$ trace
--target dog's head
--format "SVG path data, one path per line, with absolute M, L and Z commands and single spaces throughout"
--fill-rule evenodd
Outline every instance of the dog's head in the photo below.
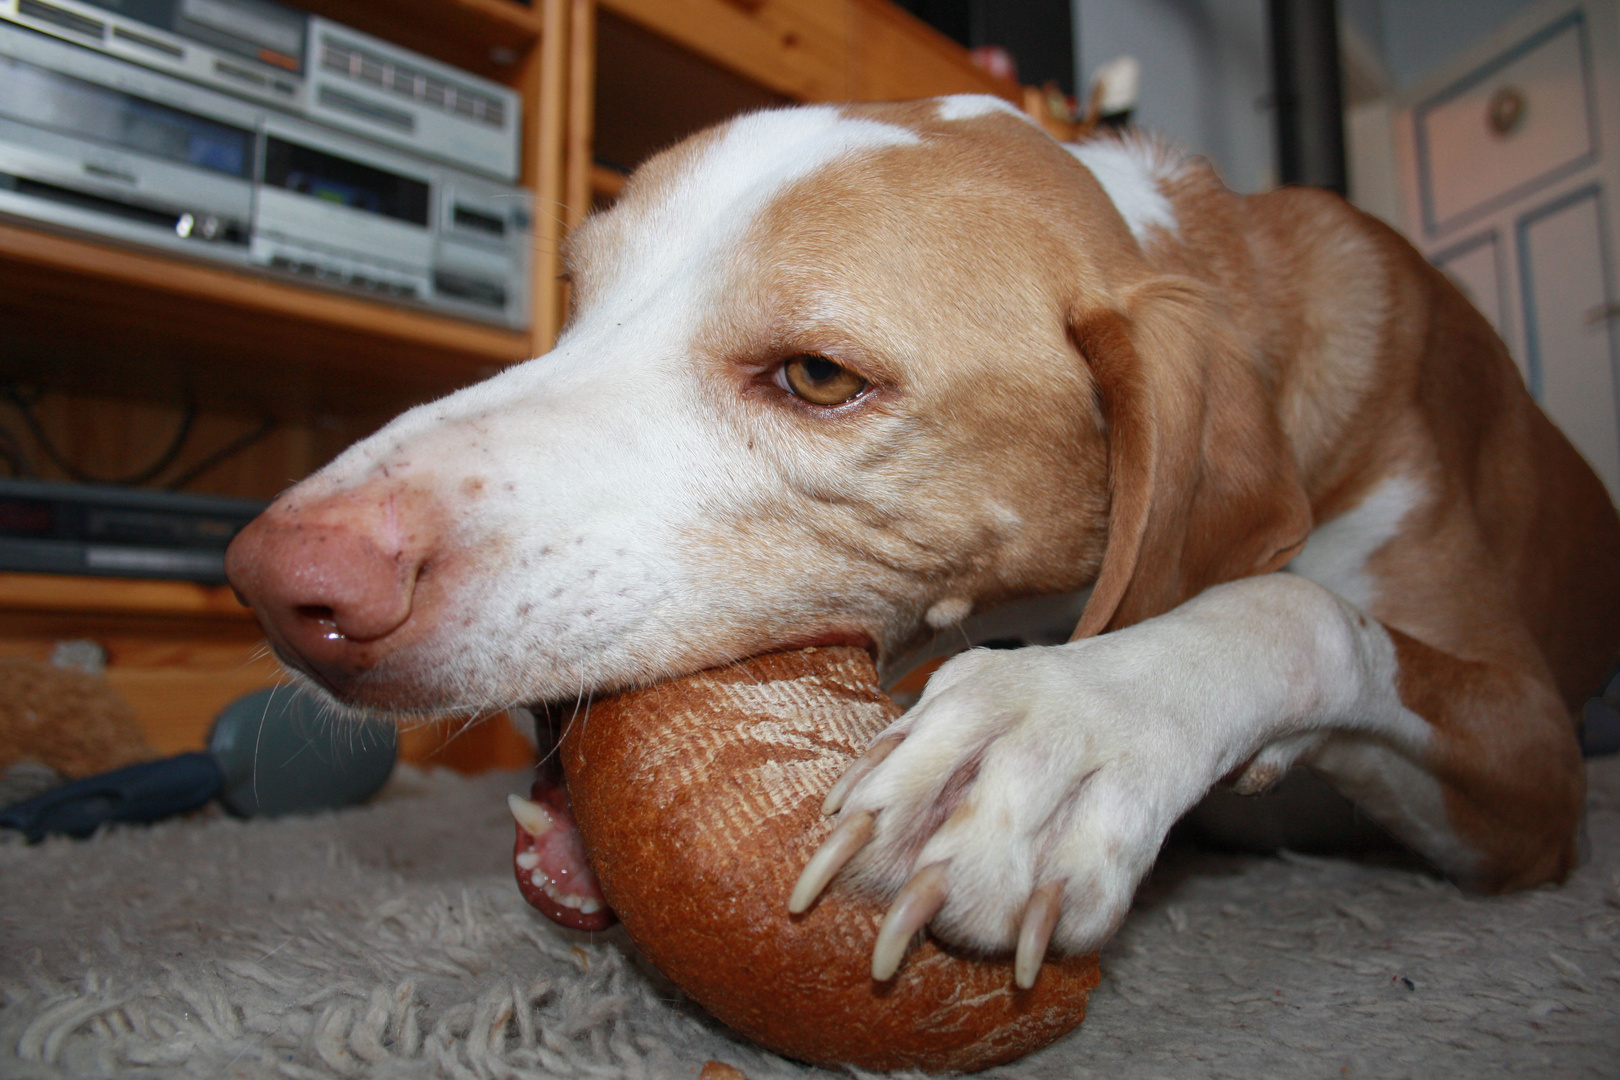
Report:
M 573 313 L 553 352 L 402 416 L 284 495 L 232 545 L 228 570 L 285 661 L 352 706 L 395 711 L 474 710 L 648 682 L 783 646 L 839 641 L 865 642 L 884 655 L 1000 599 L 1097 584 L 1080 631 L 1091 633 L 1157 613 L 1213 582 L 1278 566 L 1303 539 L 1309 517 L 1260 372 L 1206 284 L 1163 271 L 1147 252 L 1177 242 L 1170 188 L 1179 177 L 1146 146 L 1099 145 L 1086 165 L 1012 110 L 988 98 L 954 98 L 892 106 L 811 107 L 750 114 L 694 137 L 646 163 L 613 209 L 588 220 L 568 242 Z

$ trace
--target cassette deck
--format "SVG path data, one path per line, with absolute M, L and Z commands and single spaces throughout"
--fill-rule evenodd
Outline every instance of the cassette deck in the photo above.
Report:
M 0 20 L 0 214 L 292 278 L 316 285 L 518 329 L 528 327 L 532 199 L 526 190 L 431 159 L 357 137 L 348 131 L 109 55 L 20 27 Z M 177 0 L 197 12 L 195 0 Z
M 392 147 L 505 181 L 518 180 L 521 101 L 515 90 L 336 23 L 264 0 L 0 0 L 0 19 L 227 93 L 256 100 L 314 121 L 368 137 Z

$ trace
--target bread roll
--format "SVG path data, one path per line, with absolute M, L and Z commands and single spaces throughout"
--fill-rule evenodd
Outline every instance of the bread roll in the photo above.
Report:
M 977 1070 L 1027 1055 L 1080 1024 L 1099 974 L 1095 954 L 1048 962 L 1031 991 L 1015 989 L 1011 959 L 982 960 L 950 953 L 928 937 L 912 948 L 895 979 L 877 984 L 870 975 L 870 958 L 884 906 L 836 881 L 804 916 L 789 916 L 787 902 L 798 873 L 834 824 L 819 809 L 826 793 L 848 764 L 900 710 L 879 690 L 871 658 L 860 648 L 834 647 L 773 654 L 596 702 L 570 724 L 561 748 L 576 818 L 606 898 L 646 957 L 715 1017 L 762 1046 L 805 1062 L 872 1069 Z

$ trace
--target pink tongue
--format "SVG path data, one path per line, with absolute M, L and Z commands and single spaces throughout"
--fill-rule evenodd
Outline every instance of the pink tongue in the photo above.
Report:
M 606 903 L 596 877 L 587 860 L 565 786 L 539 778 L 532 786 L 529 803 L 539 812 L 513 810 L 518 819 L 514 856 L 515 875 L 522 895 L 533 906 L 553 921 L 572 928 L 592 931 L 605 929 L 617 919 Z

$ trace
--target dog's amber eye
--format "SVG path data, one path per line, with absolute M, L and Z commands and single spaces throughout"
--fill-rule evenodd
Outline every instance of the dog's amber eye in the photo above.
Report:
M 834 406 L 850 401 L 866 389 L 867 381 L 854 372 L 823 356 L 804 354 L 787 359 L 781 370 L 787 389 L 800 398 L 813 404 L 824 406 Z

